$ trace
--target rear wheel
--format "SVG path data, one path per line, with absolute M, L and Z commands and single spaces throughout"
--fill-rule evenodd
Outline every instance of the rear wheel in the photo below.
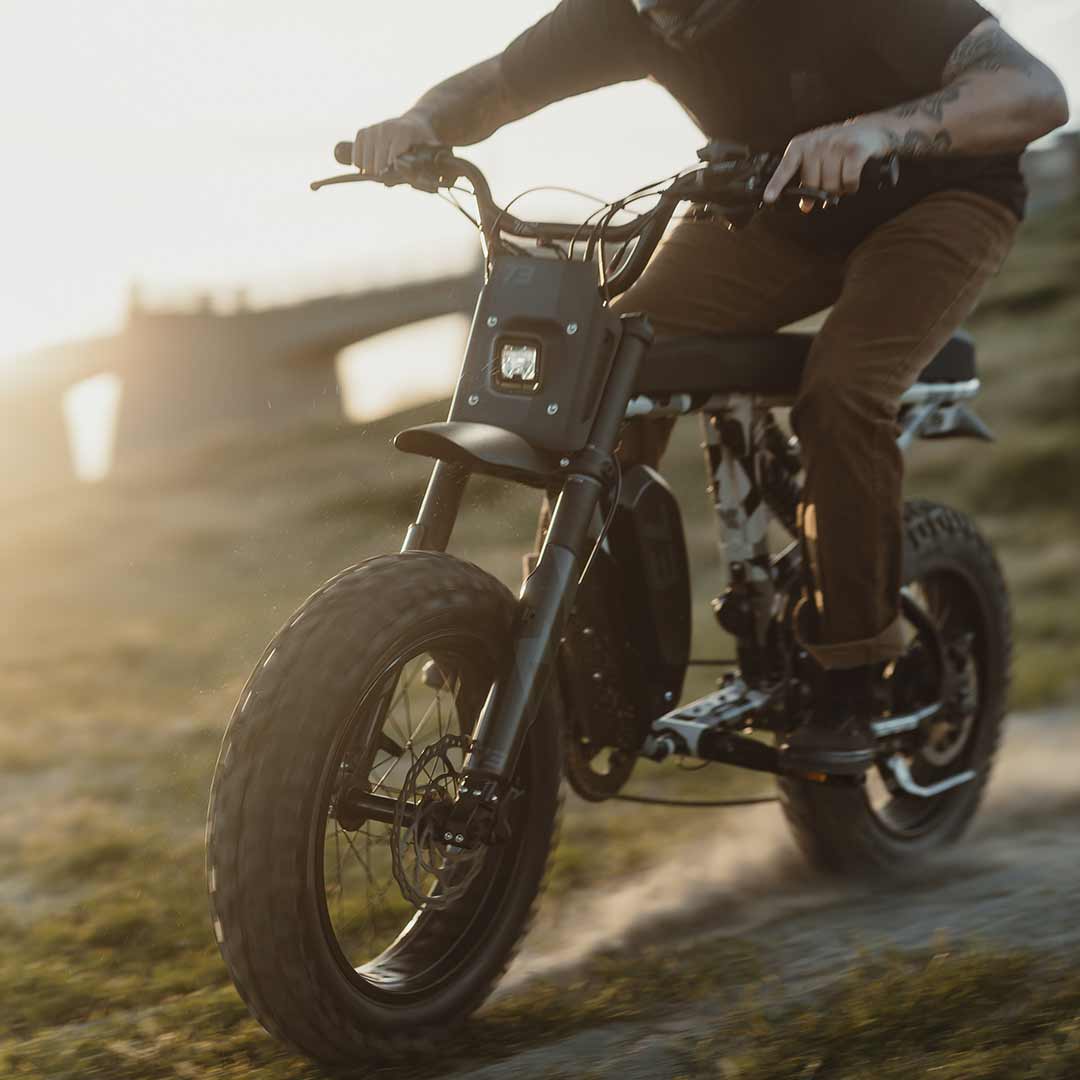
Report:
M 356 1062 L 372 1051 L 429 1045 L 432 1038 L 479 1005 L 504 969 L 526 928 L 552 846 L 560 796 L 559 718 L 545 705 L 529 734 L 512 787 L 508 840 L 470 852 L 447 843 L 426 811 L 409 818 L 373 814 L 371 795 L 436 810 L 456 795 L 468 735 L 509 644 L 514 600 L 503 586 L 476 567 L 437 553 L 411 553 L 377 558 L 338 576 L 307 602 L 273 641 L 249 682 L 227 730 L 212 788 L 208 825 L 208 876 L 215 933 L 238 990 L 264 1027 L 310 1056 L 332 1063 Z
M 937 629 L 944 652 L 944 707 L 927 728 L 890 749 L 903 755 L 915 781 L 925 787 L 963 771 L 975 770 L 976 778 L 935 797 L 920 798 L 897 791 L 884 764 L 870 771 L 861 785 L 849 789 L 786 778 L 779 782 L 784 811 L 799 847 L 815 865 L 843 873 L 893 869 L 959 838 L 973 817 L 988 779 L 1001 736 L 1011 667 L 1011 625 L 1007 589 L 993 550 L 968 516 L 946 506 L 923 500 L 909 500 L 904 511 L 904 592 Z M 885 671 L 893 712 L 911 711 L 935 699 L 941 665 L 924 631 L 913 638 L 906 653 Z

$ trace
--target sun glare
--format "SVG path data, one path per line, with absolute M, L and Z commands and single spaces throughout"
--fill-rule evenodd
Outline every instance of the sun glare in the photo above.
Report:
M 108 474 L 112 461 L 116 421 L 122 390 L 121 381 L 115 374 L 103 373 L 84 380 L 71 387 L 64 396 L 63 406 L 74 470 L 81 480 L 89 482 L 101 481 Z
M 469 321 L 461 315 L 447 315 L 387 333 L 344 349 L 337 358 L 337 370 L 344 411 L 349 419 L 358 422 L 369 421 L 414 404 L 449 396 L 459 372 Z

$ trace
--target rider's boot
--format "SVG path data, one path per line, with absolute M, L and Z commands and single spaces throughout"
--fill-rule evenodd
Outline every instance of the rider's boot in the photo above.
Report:
M 820 670 L 811 716 L 790 735 L 780 749 L 780 766 L 783 771 L 832 776 L 859 776 L 873 763 L 875 756 L 875 739 L 870 725 L 875 712 L 874 690 L 882 665 L 874 664 L 855 668 Z

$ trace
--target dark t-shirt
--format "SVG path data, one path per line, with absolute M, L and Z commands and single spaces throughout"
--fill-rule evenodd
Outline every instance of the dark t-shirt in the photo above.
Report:
M 760 0 L 721 32 L 685 51 L 671 48 L 652 32 L 629 0 L 562 0 L 558 7 L 512 42 L 502 55 L 501 70 L 511 94 L 529 110 L 600 87 L 650 77 L 673 94 L 706 136 L 743 142 L 756 150 L 781 150 L 792 137 L 816 127 L 901 104 L 939 89 L 944 68 L 957 43 L 990 14 L 976 0 Z M 1022 216 L 1026 194 L 1017 154 L 991 156 L 904 159 L 899 187 L 889 191 L 864 190 L 842 199 L 839 208 L 804 216 L 789 203 L 769 216 L 776 226 L 817 246 L 851 246 L 878 225 L 933 191 L 959 187 L 992 197 Z

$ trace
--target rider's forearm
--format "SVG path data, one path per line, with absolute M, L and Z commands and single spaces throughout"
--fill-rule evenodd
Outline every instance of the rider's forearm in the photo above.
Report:
M 529 111 L 514 102 L 502 74 L 500 58 L 496 56 L 473 66 L 433 87 L 418 100 L 411 111 L 420 114 L 427 120 L 444 143 L 451 146 L 466 146 L 482 141 L 506 124 L 522 117 Z
M 855 120 L 879 128 L 892 148 L 904 156 L 984 155 L 1019 151 L 1038 138 L 1069 121 L 1066 94 L 1056 75 L 1015 41 L 993 20 L 986 20 L 961 41 L 945 66 L 942 89 L 922 98 Z

